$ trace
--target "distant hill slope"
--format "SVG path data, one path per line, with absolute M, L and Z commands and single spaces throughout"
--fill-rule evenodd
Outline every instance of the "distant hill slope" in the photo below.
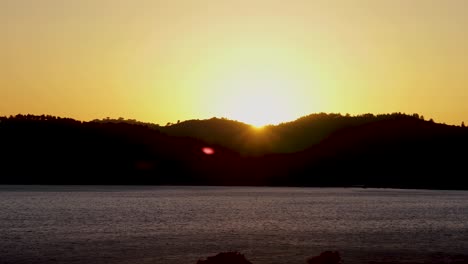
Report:
M 305 116 L 294 121 L 280 124 L 275 126 L 271 125 L 260 129 L 253 128 L 252 126 L 240 122 L 224 119 L 213 118 L 206 120 L 191 120 L 163 127 L 158 127 L 157 129 L 169 135 L 191 137 L 203 140 L 203 141 L 218 144 L 226 147 L 245 155 L 262 155 L 272 153 L 292 153 L 306 149 L 322 141 L 333 133 L 342 129 L 359 126 L 370 123 L 403 119 L 426 123 L 429 129 L 437 124 L 431 121 L 424 122 L 418 114 L 408 115 L 399 113 L 379 115 L 366 114 L 357 116 L 345 116 L 338 114 L 329 114 L 321 113 Z
M 441 124 L 422 120 L 419 116 L 398 114 L 384 115 L 366 115 L 355 117 L 337 115 L 318 114 L 305 117 L 290 123 L 267 127 L 258 131 L 243 123 L 222 119 L 194 120 L 163 127 L 156 125 L 112 120 L 85 122 L 48 116 L 19 115 L 15 117 L 0 117 L 0 184 L 160 184 L 183 185 L 245 185 L 294 186 L 355 186 L 448 189 L 468 189 L 468 128 Z M 202 151 L 206 146 L 214 150 L 214 155 L 208 155 Z
M 0 118 L 0 183 L 25 184 L 210 184 L 209 177 L 224 173 L 224 170 L 240 156 L 234 152 L 219 146 L 210 146 L 216 148 L 216 155 L 207 156 L 202 152 L 202 148 L 207 147 L 206 143 L 196 139 L 171 137 L 147 126 L 122 123 L 81 122 L 72 119 L 47 116 L 35 116 L 29 115 L 10 118 Z M 218 184 L 229 184 L 220 180 Z
M 320 143 L 300 152 L 283 156 L 289 174 L 297 178 L 284 180 L 300 183 L 300 185 L 316 185 L 335 186 L 338 181 L 340 184 L 381 187 L 434 188 L 455 189 L 468 187 L 468 129 L 454 126 L 449 126 L 416 119 L 408 116 L 400 116 L 392 119 L 386 118 L 356 126 L 349 127 L 335 131 Z

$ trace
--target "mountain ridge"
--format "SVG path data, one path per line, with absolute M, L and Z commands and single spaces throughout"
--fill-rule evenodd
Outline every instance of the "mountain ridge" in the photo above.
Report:
M 240 122 L 221 119 L 196 120 L 163 127 L 152 124 L 140 124 L 110 120 L 83 122 L 72 119 L 47 116 L 20 115 L 13 117 L 0 117 L 0 138 L 2 142 L 2 151 L 0 155 L 0 184 L 116 184 L 189 185 L 300 186 L 367 186 L 371 187 L 468 189 L 468 181 L 465 176 L 468 144 L 468 127 L 447 125 L 424 120 L 419 116 L 396 113 L 385 115 L 344 116 L 337 114 L 322 114 L 314 115 L 286 125 L 271 126 L 258 130 Z M 204 131 L 209 135 L 218 136 L 211 141 L 202 139 Z M 210 148 L 214 154 L 208 156 L 204 150 Z M 192 135 L 183 134 L 197 126 Z
M 225 118 L 195 119 L 169 124 L 165 126 L 153 125 L 149 125 L 154 128 L 171 136 L 190 137 L 199 139 L 212 144 L 218 144 L 236 151 L 244 155 L 262 155 L 272 153 L 292 153 L 306 149 L 318 143 L 334 132 L 347 127 L 357 126 L 377 121 L 399 119 L 403 118 L 424 121 L 428 124 L 438 124 L 448 126 L 444 124 L 436 123 L 431 119 L 426 121 L 423 116 L 416 114 L 409 115 L 401 113 L 381 114 L 376 115 L 372 114 L 365 114 L 353 116 L 348 114 L 344 115 L 333 113 L 316 113 L 301 117 L 293 121 L 286 122 L 275 125 L 268 125 L 261 128 L 256 128 L 248 124 L 234 120 L 230 120 Z M 118 122 L 118 120 L 102 120 L 99 122 Z

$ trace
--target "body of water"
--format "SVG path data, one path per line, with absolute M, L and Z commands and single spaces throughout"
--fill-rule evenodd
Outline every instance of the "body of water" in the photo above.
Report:
M 328 250 L 338 250 L 346 263 L 433 262 L 447 261 L 468 253 L 468 191 L 375 189 L 345 188 L 289 188 L 243 187 L 97 186 L 0 186 L 0 263 L 85 263 L 89 264 L 106 263 L 142 263 L 195 264 L 198 259 L 229 251 L 239 251 L 255 264 L 305 264 L 307 258 Z

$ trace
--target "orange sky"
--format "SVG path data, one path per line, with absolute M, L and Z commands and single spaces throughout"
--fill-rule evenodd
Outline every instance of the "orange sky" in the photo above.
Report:
M 315 112 L 335 112 L 355 114 L 400 112 L 421 114 L 436 121 L 457 125 L 468 119 L 468 0 L 288 0 L 127 0 L 0 0 L 0 115 L 24 113 L 59 115 L 84 120 L 107 117 L 121 117 L 162 124 L 179 120 L 225 117 L 259 125 L 287 121 Z

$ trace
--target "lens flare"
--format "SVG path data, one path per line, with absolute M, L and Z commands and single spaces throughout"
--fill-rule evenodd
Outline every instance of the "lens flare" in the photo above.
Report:
M 215 152 L 213 148 L 207 147 L 203 147 L 202 150 L 203 153 L 207 155 L 213 155 Z

